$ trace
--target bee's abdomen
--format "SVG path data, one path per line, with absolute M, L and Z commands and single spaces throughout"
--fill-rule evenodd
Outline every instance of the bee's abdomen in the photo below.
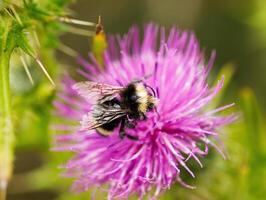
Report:
M 115 120 L 114 120 L 108 123 L 102 125 L 96 129 L 101 135 L 103 135 L 107 136 L 112 134 L 116 127 L 117 128 L 119 125 L 121 120 L 120 118 Z

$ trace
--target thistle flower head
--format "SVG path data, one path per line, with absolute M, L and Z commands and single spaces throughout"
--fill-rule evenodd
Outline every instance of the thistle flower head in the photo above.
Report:
M 104 55 L 104 72 L 100 68 L 95 58 L 91 54 L 88 62 L 83 59 L 78 59 L 84 68 L 78 71 L 88 80 L 118 86 L 125 86 L 133 80 L 140 79 L 146 76 L 145 83 L 154 90 L 159 101 L 155 110 L 148 113 L 146 121 L 139 121 L 134 129 L 127 129 L 128 133 L 138 136 L 138 140 L 134 141 L 127 138 L 120 140 L 118 130 L 108 137 L 104 137 L 98 134 L 96 130 L 83 130 L 78 123 L 89 112 L 92 106 L 71 88 L 76 82 L 68 77 L 63 80 L 63 87 L 55 104 L 58 114 L 63 117 L 65 121 L 70 121 L 72 125 L 68 123 L 57 126 L 57 129 L 70 131 L 71 133 L 56 136 L 56 149 L 62 151 L 73 151 L 76 155 L 64 166 L 66 170 L 65 175 L 76 178 L 73 188 L 76 191 L 85 191 L 92 186 L 107 185 L 108 199 L 121 198 L 126 198 L 136 192 L 141 200 L 148 192 L 150 197 L 156 198 L 162 190 L 169 188 L 176 181 L 184 185 L 186 184 L 180 179 L 180 169 L 184 168 L 190 175 L 194 177 L 193 173 L 186 164 L 189 159 L 194 159 L 201 165 L 199 158 L 208 154 L 208 146 L 217 147 L 209 138 L 218 136 L 217 128 L 233 121 L 235 116 L 218 116 L 217 112 L 227 107 L 227 106 L 213 110 L 206 111 L 206 107 L 222 87 L 223 80 L 219 81 L 214 88 L 210 88 L 206 81 L 209 72 L 214 60 L 214 54 L 212 54 L 208 62 L 205 61 L 198 42 L 193 33 L 183 32 L 175 28 L 171 29 L 167 36 L 163 28 L 151 24 L 145 27 L 143 38 L 141 40 L 138 28 L 134 27 L 124 36 L 109 37 L 107 50 Z

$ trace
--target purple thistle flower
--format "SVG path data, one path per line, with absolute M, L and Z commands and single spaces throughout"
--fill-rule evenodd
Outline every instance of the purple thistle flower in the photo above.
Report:
M 71 151 L 75 153 L 74 157 L 64 166 L 66 170 L 65 175 L 76 179 L 72 189 L 76 191 L 86 191 L 89 187 L 107 185 L 108 199 L 121 198 L 126 198 L 136 192 L 141 200 L 148 192 L 151 198 L 156 198 L 162 190 L 168 188 L 176 181 L 187 186 L 180 178 L 180 168 L 184 168 L 193 177 L 195 176 L 186 163 L 192 157 L 202 166 L 199 157 L 205 156 L 208 152 L 208 146 L 213 146 L 220 152 L 219 148 L 209 139 L 210 135 L 215 138 L 218 134 L 216 131 L 218 127 L 230 123 L 235 119 L 235 115 L 223 116 L 218 116 L 217 112 L 233 105 L 232 104 L 206 112 L 205 108 L 223 86 L 223 80 L 219 81 L 214 88 L 210 88 L 206 82 L 207 77 L 214 61 L 214 52 L 210 57 L 209 62 L 206 64 L 198 43 L 193 33 L 183 32 L 173 27 L 167 37 L 165 31 L 152 23 L 145 28 L 142 42 L 140 38 L 138 28 L 134 27 L 123 37 L 110 37 L 108 41 L 108 49 L 104 55 L 104 62 L 105 70 L 102 71 L 94 57 L 90 55 L 90 62 L 79 59 L 83 69 L 78 72 L 88 80 L 118 86 L 125 86 L 133 80 L 142 78 L 147 75 L 151 75 L 145 82 L 155 90 L 158 100 L 157 111 L 148 112 L 146 121 L 139 121 L 136 127 L 126 131 L 139 137 L 139 141 L 133 141 L 126 138 L 121 140 L 118 135 L 118 130 L 108 137 L 101 136 L 95 130 L 83 131 L 78 123 L 90 111 L 91 106 L 87 101 L 78 95 L 76 91 L 71 88 L 76 82 L 68 77 L 63 80 L 62 89 L 58 95 L 58 99 L 55 103 L 57 114 L 63 118 L 65 123 L 56 127 L 58 130 L 67 131 L 72 133 L 56 135 L 56 151 Z M 153 187 L 155 192 L 149 192 Z

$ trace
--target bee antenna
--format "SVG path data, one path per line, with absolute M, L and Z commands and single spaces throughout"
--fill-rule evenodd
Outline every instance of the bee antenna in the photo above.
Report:
M 154 97 L 156 97 L 157 96 L 155 90 L 150 86 L 146 84 L 145 83 L 145 87 L 149 88 L 152 92 Z
M 146 80 L 152 76 L 154 74 L 152 73 L 146 75 L 141 79 Z
M 148 74 L 139 79 L 133 79 L 132 83 L 133 82 L 134 83 L 135 82 L 136 83 L 143 82 L 144 84 L 145 80 L 146 80 L 152 76 L 154 74 L 151 73 L 149 74 Z

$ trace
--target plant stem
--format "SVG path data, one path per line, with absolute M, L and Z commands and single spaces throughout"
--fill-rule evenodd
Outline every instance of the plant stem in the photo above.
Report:
M 7 182 L 6 182 L 2 180 L 0 180 L 0 189 L 1 187 L 0 192 L 0 200 L 5 200 L 6 198 L 6 192 L 7 186 Z
M 6 190 L 8 182 L 11 176 L 12 172 L 14 153 L 14 134 L 12 125 L 11 106 L 10 88 L 9 75 L 9 66 L 10 56 L 12 52 L 13 48 L 10 46 L 13 46 L 9 36 L 9 27 L 6 28 L 2 37 L 0 53 L 0 200 L 4 200 L 6 195 Z

